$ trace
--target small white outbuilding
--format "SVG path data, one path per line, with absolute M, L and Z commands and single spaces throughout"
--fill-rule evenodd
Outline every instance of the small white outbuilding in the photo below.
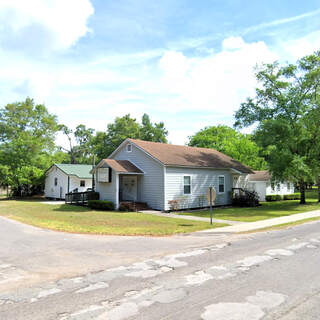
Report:
M 294 193 L 294 184 L 290 182 L 286 182 L 271 184 L 271 176 L 268 171 L 264 170 L 265 171 L 254 171 L 254 174 L 249 174 L 248 177 L 247 188 L 258 193 L 260 201 L 265 201 L 267 195 L 282 195 L 290 194 Z
M 69 192 L 77 190 L 79 192 L 83 192 L 92 187 L 92 176 L 90 173 L 92 166 L 91 165 L 73 164 L 54 164 L 46 171 L 45 188 L 45 197 L 51 199 L 65 199 L 65 194 Z

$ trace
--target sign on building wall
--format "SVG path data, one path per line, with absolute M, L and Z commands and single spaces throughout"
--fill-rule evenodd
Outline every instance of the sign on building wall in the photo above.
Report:
M 106 183 L 110 182 L 109 174 L 109 170 L 111 169 L 107 168 L 99 168 L 98 171 L 98 182 L 102 182 Z

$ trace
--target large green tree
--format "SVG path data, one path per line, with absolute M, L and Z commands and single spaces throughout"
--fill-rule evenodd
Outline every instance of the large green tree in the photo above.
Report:
M 161 142 L 167 142 L 166 135 L 167 137 L 168 132 L 165 128 L 163 122 L 156 123 L 152 123 L 148 115 L 144 114 L 140 123 L 134 118 L 133 118 L 128 114 L 122 117 L 117 117 L 114 122 L 115 123 L 108 124 L 106 132 L 97 132 L 96 136 L 92 139 L 92 145 L 93 149 L 99 160 L 105 158 L 109 155 L 127 138 L 140 139 L 148 141 Z
M 218 125 L 204 128 L 189 138 L 189 146 L 209 148 L 215 149 L 249 166 L 255 170 L 262 170 L 266 168 L 266 163 L 264 159 L 261 155 L 262 151 L 255 142 L 254 142 L 249 134 L 243 134 L 230 127 L 223 125 Z
M 92 163 L 92 159 L 94 155 L 93 141 L 94 137 L 94 129 L 85 127 L 85 125 L 81 124 L 76 127 L 74 131 L 65 125 L 60 125 L 60 131 L 62 131 L 66 137 L 68 141 L 69 146 L 67 148 L 60 146 L 60 149 L 67 153 L 69 156 L 69 163 L 74 164 L 88 164 Z
M 51 154 L 54 149 L 55 135 L 59 128 L 57 122 L 56 116 L 50 114 L 44 105 L 40 104 L 35 104 L 32 99 L 28 98 L 25 101 L 8 104 L 4 107 L 0 109 L 0 175 L 1 183 L 10 185 L 15 192 L 21 195 L 23 191 L 29 191 L 40 187 L 43 181 L 43 175 L 44 171 L 48 166 L 48 162 L 50 162 Z
M 246 102 L 242 103 L 240 108 L 235 115 L 236 120 L 235 127 L 242 127 L 257 124 L 255 135 L 258 142 L 267 152 L 267 159 L 269 167 L 274 179 L 280 181 L 288 180 L 299 184 L 301 193 L 301 204 L 305 204 L 305 183 L 312 179 L 314 173 L 310 164 L 311 160 L 310 143 L 310 133 L 305 123 L 307 115 L 313 110 L 318 108 L 315 102 L 319 91 L 320 75 L 320 51 L 298 60 L 296 64 L 289 64 L 281 65 L 276 62 L 272 64 L 266 64 L 257 69 L 256 77 L 260 85 L 256 90 L 256 95 L 252 98 L 248 98 Z

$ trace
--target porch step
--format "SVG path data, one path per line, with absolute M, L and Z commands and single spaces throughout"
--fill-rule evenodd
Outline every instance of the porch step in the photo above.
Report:
M 125 201 L 121 201 L 120 204 L 120 208 L 122 204 L 123 205 L 130 209 L 130 210 L 135 211 L 150 210 L 151 208 L 146 204 L 148 203 L 140 202 L 135 202 Z

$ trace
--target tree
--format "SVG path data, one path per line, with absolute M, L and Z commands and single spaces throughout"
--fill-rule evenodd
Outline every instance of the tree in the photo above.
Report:
M 90 128 L 86 128 L 86 126 L 82 124 L 77 126 L 75 131 L 71 130 L 65 125 L 60 125 L 60 130 L 66 135 L 69 144 L 69 148 L 60 147 L 60 149 L 68 153 L 70 157 L 70 163 L 73 164 L 77 163 L 80 164 L 88 164 L 92 162 L 92 158 L 94 154 L 93 151 L 92 143 L 94 135 L 94 129 Z
M 92 140 L 92 147 L 99 160 L 108 157 L 125 139 L 129 138 L 136 139 L 140 139 L 148 141 L 161 142 L 167 142 L 166 135 L 167 137 L 168 132 L 165 128 L 163 122 L 157 123 L 152 123 L 148 115 L 144 114 L 142 118 L 142 124 L 138 123 L 136 119 L 130 117 L 130 113 L 122 117 L 117 117 L 114 122 L 115 123 L 108 124 L 106 132 L 97 132 L 96 136 Z
M 47 168 L 51 153 L 54 149 L 54 145 L 55 135 L 59 128 L 57 122 L 56 116 L 50 114 L 44 105 L 40 104 L 36 105 L 32 99 L 28 98 L 25 101 L 8 104 L 0 110 L 0 172 L 1 182 L 11 186 L 14 191 L 19 194 L 26 192 L 31 193 L 33 189 L 40 188 L 44 178 L 43 171 Z
M 264 159 L 261 155 L 262 151 L 254 141 L 252 140 L 251 135 L 241 133 L 230 127 L 221 125 L 204 128 L 189 138 L 189 146 L 209 148 L 213 148 L 247 165 L 255 170 L 262 170 L 266 168 L 266 163 Z
M 316 107 L 315 102 L 318 96 L 320 79 L 320 51 L 316 53 L 298 60 L 296 64 L 286 64 L 282 66 L 277 62 L 270 64 L 265 64 L 261 67 L 257 69 L 256 77 L 261 86 L 256 89 L 256 94 L 254 98 L 248 98 L 246 102 L 242 103 L 239 110 L 235 114 L 236 121 L 234 126 L 239 127 L 249 126 L 257 122 L 257 128 L 255 133 L 258 143 L 267 150 L 267 157 L 269 168 L 274 179 L 281 181 L 288 180 L 300 184 L 301 199 L 300 203 L 305 204 L 305 183 L 309 180 L 313 178 L 313 171 L 310 165 L 310 133 L 305 125 L 306 117 Z
M 307 114 L 304 119 L 305 128 L 309 135 L 308 140 L 308 162 L 312 172 L 314 179 L 310 180 L 318 185 L 318 202 L 320 202 L 320 107 L 314 107 Z M 317 105 L 320 105 L 318 102 Z
M 146 114 L 144 114 L 142 118 L 142 124 L 140 128 L 140 139 L 147 141 L 149 141 L 167 143 L 166 135 L 167 136 L 169 132 L 165 129 L 164 124 L 163 122 L 151 124 L 150 117 Z

